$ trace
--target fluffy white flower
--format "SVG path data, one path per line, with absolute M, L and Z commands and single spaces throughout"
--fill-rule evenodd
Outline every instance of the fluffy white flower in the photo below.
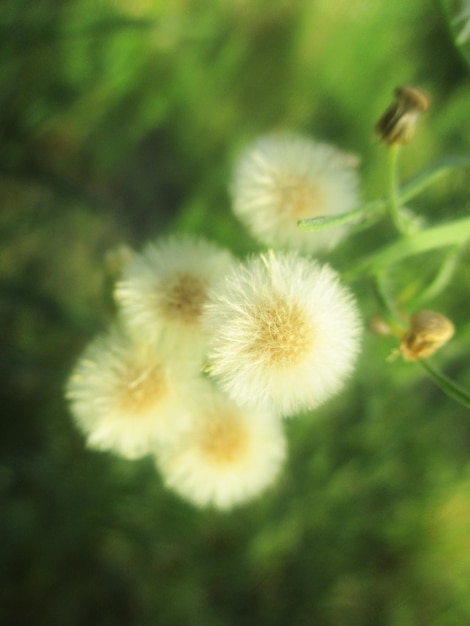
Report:
M 200 314 L 207 297 L 208 290 L 222 277 L 231 265 L 233 259 L 230 253 L 207 241 L 189 236 L 182 236 L 159 241 L 148 245 L 141 254 L 137 254 L 124 270 L 123 279 L 116 285 L 115 296 L 123 322 L 127 329 L 139 339 L 159 346 L 161 350 L 180 356 L 185 353 L 199 359 L 204 352 L 205 338 L 200 327 Z
M 199 506 L 211 505 L 221 509 L 227 509 L 249 500 L 258 495 L 277 478 L 286 454 L 286 444 L 281 422 L 275 416 L 262 412 L 242 409 L 218 391 L 213 391 L 195 402 L 191 428 L 169 444 L 158 448 L 157 461 L 166 485 L 185 498 Z
M 118 330 L 114 329 L 107 334 L 96 338 L 86 349 L 76 365 L 67 383 L 66 396 L 70 402 L 71 411 L 78 425 L 87 437 L 87 443 L 92 447 L 105 450 L 111 450 L 128 458 L 135 458 L 146 454 L 152 449 L 156 441 L 171 439 L 179 429 L 186 427 L 189 411 L 187 406 L 199 384 L 185 371 L 170 369 L 166 362 L 145 345 L 136 345 Z
M 220 380 L 221 384 L 234 400 L 245 405 L 265 406 L 283 415 L 288 415 L 317 406 L 338 391 L 353 368 L 359 349 L 361 326 L 356 303 L 348 289 L 340 283 L 336 272 L 329 267 L 303 258 L 293 252 L 275 254 L 271 252 L 266 256 L 256 257 L 233 269 L 213 293 L 203 315 L 203 323 L 211 337 L 209 349 L 209 372 Z
M 283 134 L 261 137 L 243 153 L 236 166 L 231 187 L 234 212 L 245 225 L 253 236 L 266 246 L 283 247 L 311 252 L 329 249 L 338 243 L 347 231 L 345 226 L 334 227 L 315 232 L 304 232 L 298 229 L 297 221 L 301 219 L 350 211 L 359 205 L 359 183 L 355 166 L 357 162 L 356 157 L 342 153 L 332 146 L 292 134 Z

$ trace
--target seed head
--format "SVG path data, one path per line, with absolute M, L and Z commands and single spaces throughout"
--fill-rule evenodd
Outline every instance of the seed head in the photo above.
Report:
M 286 444 L 281 422 L 270 412 L 241 408 L 229 398 L 208 384 L 206 392 L 194 398 L 191 426 L 170 443 L 156 447 L 156 460 L 166 485 L 188 500 L 199 506 L 211 505 L 221 509 L 228 509 L 251 499 L 266 489 L 278 476 L 286 455 Z
M 69 401 L 71 412 L 78 426 L 85 436 L 90 447 L 112 451 L 128 458 L 134 458 L 147 454 L 156 441 L 170 439 L 177 430 L 186 426 L 186 416 L 199 383 L 186 368 L 169 366 L 167 360 L 158 355 L 145 344 L 137 344 L 117 329 L 113 329 L 108 333 L 93 340 L 78 360 L 67 383 L 66 396 Z
M 200 316 L 209 290 L 224 274 L 233 262 L 230 252 L 200 238 L 184 235 L 150 243 L 126 266 L 122 278 L 117 284 L 114 292 L 120 317 L 127 331 L 139 341 L 149 343 L 175 358 L 189 358 L 201 361 L 205 348 L 205 338 L 200 327 Z
M 355 301 L 347 288 L 340 284 L 338 275 L 330 268 L 292 253 L 272 253 L 252 258 L 232 270 L 213 290 L 201 320 L 209 338 L 209 371 L 236 402 L 246 406 L 263 406 L 285 416 L 318 406 L 339 389 L 354 367 L 360 344 L 361 326 Z
M 347 231 L 346 227 L 335 227 L 314 233 L 307 233 L 300 230 L 297 225 L 298 220 L 323 215 L 331 215 L 352 210 L 359 204 L 359 180 L 356 168 L 358 160 L 354 155 L 342 153 L 333 146 L 294 134 L 281 134 L 261 137 L 247 148 L 238 161 L 233 174 L 231 186 L 234 213 L 240 219 L 255 238 L 265 245 L 311 252 L 330 249 L 340 241 Z

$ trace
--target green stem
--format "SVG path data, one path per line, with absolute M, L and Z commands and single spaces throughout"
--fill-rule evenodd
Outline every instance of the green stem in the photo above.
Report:
M 343 278 L 351 280 L 365 273 L 375 273 L 382 270 L 407 258 L 435 249 L 448 246 L 461 245 L 470 239 L 470 216 L 452 222 L 432 227 L 396 241 L 390 245 L 369 256 L 350 270 L 343 273 Z
M 470 394 L 451 380 L 451 379 L 434 369 L 429 363 L 424 360 L 419 362 L 428 373 L 437 385 L 451 398 L 470 410 Z
M 399 208 L 432 184 L 436 182 L 455 169 L 470 166 L 470 157 L 448 157 L 427 168 L 404 183 L 402 187 L 398 189 L 396 172 L 397 150 L 390 147 L 389 180 L 389 187 L 386 198 L 382 198 L 367 203 L 349 212 L 331 215 L 324 215 L 298 220 L 299 229 L 305 231 L 316 231 L 333 226 L 338 226 L 354 221 L 353 230 L 359 230 L 370 226 L 383 216 L 386 210 L 391 214 L 390 205 L 392 208 L 393 216 L 404 225 L 406 231 L 408 223 Z
M 397 169 L 399 146 L 397 143 L 389 147 L 388 180 L 388 205 L 389 215 L 397 231 L 403 235 L 408 235 L 408 229 L 407 224 L 400 210 L 399 191 Z
M 400 201 L 402 205 L 410 200 L 423 191 L 432 184 L 436 183 L 451 172 L 461 168 L 470 167 L 470 158 L 465 156 L 454 156 L 444 158 L 423 170 L 408 180 L 401 186 L 400 193 Z
M 358 223 L 372 220 L 374 216 L 380 217 L 387 203 L 384 200 L 380 199 L 361 206 L 349 212 L 332 215 L 323 215 L 315 217 L 302 219 L 297 222 L 299 229 L 303 231 L 316 231 L 333 226 L 343 225 L 350 222 L 354 222 Z
M 448 285 L 452 278 L 460 257 L 461 250 L 460 246 L 453 246 L 445 257 L 436 275 L 429 285 L 415 298 L 413 300 L 413 308 L 418 308 L 428 301 L 434 298 L 442 292 Z
M 394 328 L 400 325 L 398 312 L 392 299 L 389 294 L 384 281 L 384 273 L 380 272 L 375 274 L 373 278 L 373 287 L 375 296 L 382 310 L 382 312 L 389 326 Z

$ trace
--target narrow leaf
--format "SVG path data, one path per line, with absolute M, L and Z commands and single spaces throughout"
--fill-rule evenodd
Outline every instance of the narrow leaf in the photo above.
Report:
M 455 221 L 435 226 L 419 232 L 407 237 L 403 237 L 388 246 L 381 249 L 364 259 L 355 267 L 343 273 L 343 279 L 352 279 L 365 273 L 374 273 L 385 269 L 389 266 L 409 258 L 428 251 L 448 246 L 460 246 L 470 239 L 470 218 L 466 217 Z
M 470 409 L 470 394 L 451 380 L 451 379 L 434 369 L 430 364 L 423 360 L 419 362 L 428 373 L 434 381 L 442 390 L 448 396 L 462 405 Z
M 328 216 L 325 215 L 311 218 L 302 219 L 297 222 L 299 229 L 305 231 L 316 231 L 333 226 L 336 226 L 348 223 L 352 221 L 366 219 L 372 214 L 384 208 L 386 205 L 384 200 L 376 200 L 349 212 Z
M 417 195 L 426 188 L 446 175 L 453 170 L 464 167 L 470 167 L 470 157 L 460 157 L 456 156 L 442 159 L 433 165 L 427 168 L 403 184 L 400 190 L 400 203 L 405 203 Z

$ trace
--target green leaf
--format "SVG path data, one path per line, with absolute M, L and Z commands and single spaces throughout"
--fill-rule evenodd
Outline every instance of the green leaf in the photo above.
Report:
M 454 169 L 465 167 L 470 167 L 470 157 L 463 157 L 456 156 L 444 158 L 421 172 L 403 184 L 398 193 L 400 206 L 404 204 L 413 198 L 429 186 L 442 178 Z M 299 229 L 303 231 L 318 231 L 329 227 L 341 225 L 356 221 L 365 223 L 369 225 L 368 221 L 374 216 L 380 215 L 387 205 L 387 199 L 380 199 L 368 203 L 351 211 L 334 215 L 324 215 L 316 217 L 302 219 L 297 222 Z
M 466 217 L 455 221 L 435 226 L 406 237 L 401 238 L 390 245 L 379 250 L 375 253 L 366 258 L 355 267 L 343 274 L 344 279 L 351 279 L 366 273 L 373 273 L 381 271 L 392 265 L 408 258 L 431 250 L 454 245 L 461 245 L 470 239 L 470 218 Z
M 349 212 L 328 216 L 321 216 L 303 219 L 299 220 L 297 223 L 300 230 L 307 231 L 316 231 L 333 226 L 336 226 L 359 220 L 367 220 L 374 214 L 385 208 L 386 205 L 385 200 L 377 200 L 368 203 Z
M 467 64 L 470 64 L 470 3 L 465 0 L 441 0 L 440 4 L 447 22 L 448 28 L 456 46 L 461 53 Z
M 447 253 L 437 273 L 432 281 L 428 285 L 417 297 L 412 300 L 413 306 L 416 309 L 422 307 L 423 304 L 439 295 L 443 290 L 451 284 L 451 281 L 460 259 L 461 253 L 461 246 L 453 246 Z
M 419 362 L 428 373 L 437 385 L 451 398 L 470 410 L 470 394 L 451 380 L 451 379 L 436 370 L 427 362 L 423 360 Z
M 470 167 L 470 157 L 463 157 L 455 156 L 453 157 L 447 157 L 422 171 L 408 181 L 404 183 L 400 190 L 399 195 L 401 204 L 405 203 L 417 195 L 430 185 L 439 180 L 453 170 L 464 167 Z

